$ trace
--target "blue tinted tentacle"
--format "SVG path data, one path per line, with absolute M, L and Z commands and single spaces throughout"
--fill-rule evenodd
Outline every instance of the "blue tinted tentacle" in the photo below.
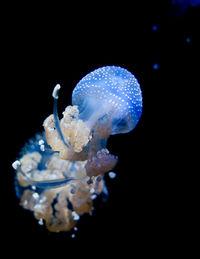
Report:
M 60 127 L 59 119 L 57 109 L 58 92 L 59 91 L 61 87 L 58 83 L 54 88 L 52 95 L 54 99 L 53 109 L 53 113 L 55 121 L 56 128 L 61 139 L 65 146 L 66 144 L 67 148 L 70 148 L 70 143 L 66 143 L 66 142 L 62 133 L 62 131 Z

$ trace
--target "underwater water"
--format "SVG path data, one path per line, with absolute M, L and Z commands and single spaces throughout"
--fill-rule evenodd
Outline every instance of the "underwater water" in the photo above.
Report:
M 3 41 L 9 39 L 5 53 L 6 57 L 3 61 L 2 76 L 6 78 L 2 85 L 2 129 L 6 131 L 2 136 L 2 199 L 2 221 L 3 235 L 12 248 L 17 244 L 17 251 L 26 255 L 25 251 L 38 253 L 38 247 L 48 253 L 55 251 L 66 256 L 73 255 L 80 250 L 84 256 L 107 251 L 121 249 L 124 253 L 124 257 L 135 256 L 136 251 L 149 251 L 158 247 L 158 243 L 164 241 L 161 237 L 174 215 L 173 211 L 180 206 L 183 192 L 177 192 L 183 177 L 187 178 L 188 172 L 180 171 L 170 166 L 170 162 L 177 159 L 178 150 L 175 144 L 185 145 L 185 140 L 177 143 L 182 131 L 178 131 L 176 124 L 184 116 L 184 123 L 179 123 L 185 128 L 190 120 L 188 100 L 193 100 L 194 89 L 198 88 L 199 60 L 199 6 L 189 8 L 181 17 L 175 13 L 174 5 L 169 9 L 160 0 L 155 4 L 151 1 L 139 6 L 126 6 L 116 4 L 116 12 L 102 5 L 88 15 L 82 11 L 82 16 L 73 11 L 78 25 L 66 14 L 60 15 L 58 20 L 51 13 L 52 23 L 38 26 L 43 31 L 23 27 L 28 19 L 19 25 L 16 19 Z M 133 76 L 131 80 L 137 89 L 131 89 L 129 93 L 117 88 L 118 82 L 114 77 L 106 82 L 113 85 L 112 91 L 102 94 L 100 81 L 101 73 L 94 74 L 94 79 L 91 72 L 107 66 L 126 69 Z M 175 204 L 171 212 L 166 206 L 174 204 L 165 200 L 172 195 L 173 186 L 180 198 L 173 198 Z M 95 98 L 83 95 L 93 95 L 92 89 L 86 88 L 86 84 L 95 84 L 96 80 L 99 84 L 95 88 Z M 167 146 L 173 140 L 172 136 L 176 139 L 168 150 Z M 124 80 L 126 73 L 118 71 Z M 54 97 L 59 96 L 57 100 L 51 96 L 55 86 Z M 67 137 L 69 132 L 76 133 L 69 136 L 71 140 Z M 76 96 L 79 91 L 83 99 Z M 181 97 L 184 92 L 188 98 Z M 140 106 L 142 93 L 142 111 Z M 180 229 L 179 233 L 183 233 L 184 229 Z M 38 19 L 35 15 L 33 22 Z M 184 103 L 178 105 L 179 100 Z
M 170 11 L 169 12 L 169 16 L 174 19 L 178 19 L 183 18 L 186 14 L 187 16 L 187 12 L 192 11 L 193 11 L 200 6 L 200 1 L 198 0 L 172 0 L 169 7 Z

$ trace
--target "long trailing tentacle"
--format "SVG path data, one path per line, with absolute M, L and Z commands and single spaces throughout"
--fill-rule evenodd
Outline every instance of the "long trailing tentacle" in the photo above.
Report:
M 54 119 L 55 119 L 56 128 L 60 137 L 65 146 L 70 149 L 70 143 L 66 143 L 66 142 L 62 133 L 59 120 L 57 109 L 57 101 L 59 97 L 58 98 L 58 93 L 61 87 L 60 84 L 57 84 L 54 88 L 52 95 L 54 99 L 53 110 Z
M 14 169 L 21 173 L 24 177 L 26 181 L 32 185 L 36 186 L 36 187 L 41 189 L 54 188 L 58 188 L 66 184 L 67 184 L 72 181 L 81 181 L 87 177 L 88 176 L 81 177 L 83 178 L 68 177 L 60 179 L 53 180 L 39 181 L 32 180 L 31 177 L 30 177 L 21 170 L 21 165 L 20 161 L 16 160 L 12 165 Z M 70 170 L 70 171 L 74 169 L 73 165 L 71 169 Z

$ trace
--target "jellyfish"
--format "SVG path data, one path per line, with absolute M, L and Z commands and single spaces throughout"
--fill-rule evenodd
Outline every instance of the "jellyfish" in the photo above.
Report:
M 83 77 L 73 90 L 72 97 L 72 105 L 67 106 L 63 113 L 63 117 L 59 119 L 57 108 L 57 104 L 59 97 L 59 91 L 61 87 L 58 83 L 54 89 L 52 94 L 54 99 L 53 113 L 45 119 L 43 124 L 44 132 L 38 134 L 25 145 L 20 154 L 20 158 L 15 161 L 12 165 L 16 172 L 16 179 L 15 183 L 16 193 L 20 200 L 20 205 L 24 208 L 32 211 L 40 226 L 44 224 L 50 232 L 69 231 L 76 227 L 77 222 L 84 213 L 92 213 L 95 205 L 95 199 L 103 194 L 108 195 L 104 176 L 107 172 L 112 176 L 116 174 L 111 171 L 117 165 L 118 157 L 110 153 L 106 146 L 109 135 L 122 134 L 127 133 L 133 130 L 136 126 L 142 114 L 142 94 L 139 83 L 133 74 L 124 68 L 116 66 L 106 66 L 97 69 Z M 109 177 L 113 179 L 116 177 Z

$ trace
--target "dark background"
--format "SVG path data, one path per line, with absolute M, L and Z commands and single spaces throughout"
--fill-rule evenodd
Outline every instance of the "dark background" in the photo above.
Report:
M 174 150 L 176 146 L 171 147 L 171 151 L 167 153 L 167 143 L 171 141 L 169 128 L 173 128 L 174 134 L 178 136 L 175 124 L 182 115 L 180 108 L 176 109 L 174 98 L 178 94 L 187 91 L 190 98 L 192 84 L 195 80 L 195 75 L 198 69 L 195 64 L 199 56 L 198 46 L 199 8 L 190 9 L 183 15 L 177 13 L 177 7 L 170 6 L 170 1 L 147 1 L 140 4 L 108 5 L 103 3 L 93 7 L 92 11 L 85 6 L 78 11 L 76 7 L 57 8 L 49 12 L 45 9 L 38 8 L 37 13 L 24 12 L 22 17 L 18 16 L 9 25 L 5 22 L 2 55 L 2 78 L 5 78 L 2 96 L 2 127 L 6 129 L 6 137 L 2 139 L 3 153 L 2 163 L 7 166 L 3 170 L 2 194 L 3 236 L 6 243 L 17 244 L 20 249 L 25 249 L 30 252 L 36 251 L 39 246 L 41 250 L 53 252 L 57 249 L 68 256 L 78 253 L 77 248 L 81 246 L 83 253 L 95 254 L 92 249 L 95 248 L 97 253 L 107 248 L 122 251 L 126 253 L 138 251 L 144 253 L 166 244 L 166 238 L 171 222 L 176 222 L 175 214 L 176 206 L 169 210 L 170 201 L 174 185 L 177 181 L 178 176 L 173 176 L 173 169 L 168 165 L 174 158 Z M 108 147 L 111 152 L 119 157 L 118 165 L 114 170 L 117 175 L 116 179 L 107 181 L 109 196 L 108 202 L 99 206 L 95 211 L 93 216 L 84 217 L 79 223 L 75 239 L 71 239 L 71 234 L 63 233 L 59 234 L 49 233 L 45 228 L 40 226 L 30 213 L 19 207 L 14 188 L 14 172 L 11 165 L 24 143 L 36 133 L 42 131 L 42 124 L 45 118 L 51 113 L 53 108 L 52 91 L 56 83 L 62 84 L 58 108 L 60 115 L 64 108 L 71 103 L 71 94 L 73 89 L 82 77 L 93 70 L 106 65 L 118 65 L 126 68 L 134 74 L 140 83 L 143 95 L 143 113 L 140 121 L 134 131 L 129 133 L 110 137 Z M 155 63 L 159 64 L 159 69 L 152 69 Z M 175 119 L 170 114 L 172 109 L 175 113 Z M 153 24 L 157 26 L 156 32 L 152 28 Z M 184 110 L 186 118 L 188 110 Z

